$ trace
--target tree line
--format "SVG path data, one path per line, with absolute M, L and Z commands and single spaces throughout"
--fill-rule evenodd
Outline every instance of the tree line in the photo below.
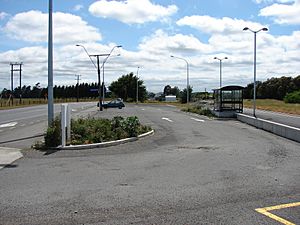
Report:
M 263 82 L 259 81 L 256 82 L 257 98 L 262 99 L 272 99 L 283 100 L 285 96 L 289 93 L 295 92 L 300 90 L 300 75 L 294 78 L 285 76 L 278 78 L 271 78 L 266 81 Z M 254 85 L 255 84 L 251 83 L 245 87 L 243 94 L 244 92 L 244 98 L 249 99 L 253 98 L 253 91 Z
M 143 101 L 149 97 L 154 97 L 155 93 L 148 93 L 144 84 L 144 81 L 139 78 L 132 73 L 122 76 L 116 81 L 112 82 L 108 88 L 110 92 L 106 91 L 106 87 L 104 87 L 106 95 L 106 97 L 117 97 L 122 98 L 126 101 L 136 101 L 137 95 L 138 93 L 138 100 Z M 263 82 L 257 81 L 256 85 L 257 89 L 257 98 L 264 99 L 274 99 L 283 100 L 287 94 L 300 90 L 300 75 L 294 78 L 290 77 L 271 78 Z M 53 89 L 54 98 L 76 98 L 79 92 L 79 98 L 98 98 L 98 83 L 80 83 L 82 84 L 66 86 L 68 85 L 55 85 Z M 37 83 L 33 86 L 28 86 L 24 85 L 21 89 L 17 87 L 12 91 L 4 88 L 0 94 L 2 98 L 8 98 L 12 95 L 16 98 L 22 96 L 22 98 L 47 98 L 48 89 L 40 87 L 40 83 Z M 187 89 L 180 91 L 178 87 L 171 87 L 170 85 L 166 85 L 163 90 L 162 98 L 167 95 L 174 95 L 178 98 L 180 98 L 182 103 L 186 103 Z M 249 99 L 253 98 L 253 83 L 249 83 L 244 90 L 244 98 Z M 193 96 L 192 91 L 192 87 L 189 87 L 189 94 L 190 98 Z M 102 93 L 102 86 L 101 91 Z
M 76 98 L 78 92 L 80 98 L 96 98 L 98 95 L 98 85 L 95 83 L 82 83 L 77 86 L 78 85 L 71 85 L 69 86 L 65 85 L 59 86 L 61 85 L 55 85 L 53 88 L 53 92 L 54 98 Z M 11 90 L 4 88 L 1 93 L 2 98 L 9 98 L 11 95 L 16 98 L 20 97 L 20 95 L 24 98 L 47 98 L 48 90 L 48 88 L 46 88 L 40 87 L 40 83 L 35 84 L 35 86 L 28 86 L 24 85 L 20 91 L 20 87 L 16 87 L 12 93 Z

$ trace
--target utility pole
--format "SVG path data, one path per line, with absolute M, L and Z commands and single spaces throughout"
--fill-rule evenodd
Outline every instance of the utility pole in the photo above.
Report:
M 99 63 L 100 65 L 99 57 L 102 56 L 109 56 L 109 54 L 98 54 L 94 55 L 88 55 L 91 57 L 96 57 L 97 59 L 97 65 L 98 81 L 98 85 L 99 101 L 99 110 L 102 111 L 103 111 L 102 102 L 101 84 L 100 67 Z M 103 75 L 104 73 L 104 64 L 107 59 L 107 57 L 105 61 L 103 61 L 102 69 L 103 67 Z M 102 87 L 104 90 L 104 83 L 103 81 L 103 87 Z
M 21 75 L 22 67 L 23 63 L 22 62 L 20 63 L 14 62 L 16 63 L 10 63 L 11 67 L 11 96 L 12 106 L 13 104 L 13 77 L 14 71 L 19 71 L 20 87 L 20 92 L 19 96 L 20 100 L 20 105 L 22 100 L 22 96 L 21 87 L 22 89 L 21 82 Z M 19 68 L 18 69 L 14 69 L 14 66 L 19 66 Z
M 78 78 L 76 78 L 77 82 L 77 102 L 79 102 L 79 84 L 80 76 L 82 75 L 74 75 Z

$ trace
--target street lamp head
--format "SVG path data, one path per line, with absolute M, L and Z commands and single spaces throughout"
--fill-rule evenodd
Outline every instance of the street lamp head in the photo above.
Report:
M 223 59 L 228 59 L 228 57 L 226 57 Z
M 120 48 L 123 47 L 121 46 L 123 45 L 119 45 L 115 47 Z
M 245 31 L 250 30 L 248 29 L 250 28 L 246 27 L 242 29 L 244 30 L 242 31 Z
M 262 31 L 268 31 L 268 28 L 264 27 L 263 29 L 262 27 Z
M 170 57 L 175 57 L 172 55 L 170 55 Z
M 216 57 L 214 57 L 214 59 L 219 59 Z

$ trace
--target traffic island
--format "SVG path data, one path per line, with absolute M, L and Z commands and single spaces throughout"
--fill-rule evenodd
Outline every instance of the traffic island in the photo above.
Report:
M 44 135 L 44 142 L 35 145 L 35 149 L 44 150 L 50 149 L 53 150 L 58 150 L 67 149 L 65 150 L 100 148 L 112 146 L 134 141 L 154 133 L 153 129 L 149 126 L 142 125 L 137 117 L 133 116 L 125 118 L 118 116 L 112 119 L 98 118 L 81 118 L 74 120 L 72 119 L 69 126 L 65 127 L 63 121 L 58 117 L 55 119 Z

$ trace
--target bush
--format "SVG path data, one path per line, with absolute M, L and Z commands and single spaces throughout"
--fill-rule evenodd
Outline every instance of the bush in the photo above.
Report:
M 141 125 L 137 117 L 135 116 L 129 117 L 125 119 L 119 116 L 114 118 L 111 120 L 107 119 L 85 118 L 87 119 L 80 118 L 76 120 L 71 119 L 71 144 L 75 145 L 82 144 L 98 143 L 122 139 L 130 137 L 135 137 L 143 133 L 150 131 L 152 127 Z M 45 148 L 50 147 L 58 147 L 61 143 L 61 124 L 60 119 L 61 118 L 57 117 L 48 129 L 44 137 L 45 141 Z
M 300 91 L 294 91 L 294 92 L 287 94 L 284 98 L 284 102 L 287 103 L 300 103 Z
M 211 112 L 211 110 L 202 106 L 198 105 L 199 106 L 189 106 L 185 108 L 182 109 L 182 111 L 194 113 L 201 115 L 203 115 L 208 117 L 212 117 L 216 116 Z
M 50 126 L 47 130 L 44 137 L 45 142 L 45 146 L 48 147 L 54 147 L 58 146 L 61 142 L 61 122 L 59 117 L 56 117 Z

